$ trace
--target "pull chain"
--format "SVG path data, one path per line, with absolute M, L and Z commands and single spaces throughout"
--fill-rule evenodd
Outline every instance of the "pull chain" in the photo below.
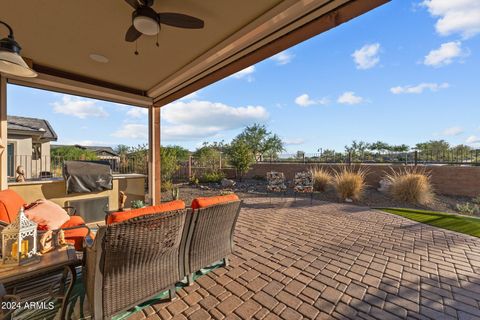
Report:
M 159 40 L 159 31 L 156 35 L 156 46 L 159 47 L 158 38 Z
M 135 43 L 135 50 L 134 54 L 137 55 L 139 55 L 138 48 L 138 40 L 136 40 Z

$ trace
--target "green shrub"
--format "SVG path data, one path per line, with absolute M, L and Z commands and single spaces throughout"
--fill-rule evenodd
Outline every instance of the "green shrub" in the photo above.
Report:
M 224 177 L 225 179 L 225 174 L 222 172 L 206 172 L 208 173 L 204 173 L 199 179 L 200 182 L 205 183 L 219 183 Z
M 480 208 L 478 204 L 473 204 L 469 202 L 468 202 L 461 204 L 457 204 L 456 207 L 459 213 L 465 215 L 476 215 L 480 214 Z
M 172 181 L 168 180 L 167 181 L 163 181 L 161 184 L 161 191 L 164 192 L 169 191 L 173 189 L 173 185 Z
M 131 201 L 131 208 L 134 209 L 143 208 L 145 205 L 143 201 L 141 200 L 133 200 L 135 201 Z

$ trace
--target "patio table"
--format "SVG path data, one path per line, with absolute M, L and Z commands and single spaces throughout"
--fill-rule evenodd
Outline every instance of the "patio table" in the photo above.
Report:
M 66 311 L 71 291 L 76 279 L 76 266 L 81 265 L 82 260 L 77 254 L 73 247 L 64 247 L 45 254 L 41 256 L 39 262 L 23 266 L 7 267 L 0 267 L 0 319 L 9 319 L 14 311 L 19 308 L 24 308 L 28 305 L 20 301 L 20 297 L 17 294 L 15 288 L 22 285 L 33 283 L 40 280 L 50 274 L 63 271 L 58 298 L 62 301 L 61 310 L 61 320 L 65 319 Z M 65 292 L 65 283 L 67 278 L 69 272 L 72 279 Z M 40 308 L 47 308 L 50 306 L 40 306 Z

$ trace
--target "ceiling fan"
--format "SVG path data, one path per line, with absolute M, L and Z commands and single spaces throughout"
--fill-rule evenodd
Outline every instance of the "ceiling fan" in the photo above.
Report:
M 204 27 L 204 21 L 194 17 L 180 13 L 166 12 L 157 13 L 151 8 L 155 0 L 124 0 L 135 9 L 132 15 L 132 26 L 126 31 L 125 40 L 128 42 L 134 42 L 142 35 L 157 35 L 160 30 L 160 25 L 164 24 L 175 27 L 191 29 L 200 29 Z

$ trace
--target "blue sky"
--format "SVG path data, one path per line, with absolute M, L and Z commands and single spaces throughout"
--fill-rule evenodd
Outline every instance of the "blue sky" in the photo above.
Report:
M 162 109 L 162 144 L 180 144 L 193 150 L 204 141 L 229 141 L 247 125 L 260 122 L 283 138 L 290 153 L 299 150 L 315 152 L 320 148 L 333 148 L 340 150 L 354 139 L 371 142 L 381 140 L 394 144 L 413 144 L 432 139 L 444 139 L 454 144 L 464 143 L 480 148 L 480 91 L 478 87 L 480 68 L 480 2 L 476 0 L 449 1 L 445 0 L 394 0 L 389 3 L 356 19 L 287 50 L 193 94 Z M 10 86 L 8 92 L 9 114 L 38 117 L 50 120 L 59 136 L 59 143 L 75 143 L 95 145 L 140 144 L 147 142 L 146 113 L 126 106 L 19 87 Z

